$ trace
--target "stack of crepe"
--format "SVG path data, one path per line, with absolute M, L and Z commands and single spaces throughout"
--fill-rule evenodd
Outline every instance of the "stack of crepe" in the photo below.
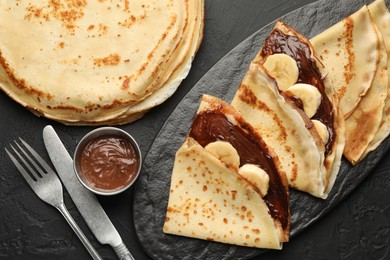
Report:
M 311 41 L 321 60 L 329 71 L 328 76 L 333 83 L 336 94 L 340 101 L 340 107 L 344 114 L 346 125 L 346 141 L 344 155 L 354 166 L 361 161 L 369 152 L 374 150 L 390 134 L 390 117 L 389 76 L 390 72 L 387 68 L 390 61 L 390 14 L 383 0 L 377 0 L 371 4 L 363 7 L 358 11 L 315 37 Z
M 166 233 L 253 247 L 281 249 L 281 243 L 288 241 L 289 219 L 288 186 L 323 199 L 327 198 L 335 182 L 340 166 L 343 153 L 354 165 L 381 143 L 389 134 L 388 62 L 390 55 L 390 15 L 383 0 L 378 0 L 320 34 L 310 41 L 297 31 L 282 22 L 278 21 L 249 67 L 230 105 L 216 98 L 204 95 L 186 140 L 177 152 L 173 169 L 166 218 L 163 229 Z
M 23 1 L 1 1 L 0 9 L 0 88 L 12 98 L 35 113 L 66 124 L 85 125 L 120 124 L 128 123 L 140 118 L 153 107 L 160 104 L 172 95 L 189 72 L 192 61 L 202 39 L 203 34 L 204 2 L 196 0 L 182 1 L 170 1 L 166 0 L 150 2 L 142 0 L 114 2 L 110 1 Z

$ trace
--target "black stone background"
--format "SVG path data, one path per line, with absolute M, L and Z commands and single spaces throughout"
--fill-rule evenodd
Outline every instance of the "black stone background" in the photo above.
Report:
M 252 259 L 390 259 L 390 235 L 390 156 L 387 151 L 377 167 L 347 196 L 330 212 L 299 234 L 293 237 L 281 251 L 269 251 Z M 258 30 L 278 18 L 298 8 L 314 1 L 308 0 L 289 1 L 285 0 L 272 0 L 267 1 L 253 0 L 238 1 L 234 0 L 205 0 L 205 36 L 190 73 L 173 97 L 165 103 L 149 112 L 145 117 L 134 123 L 120 127 L 134 136 L 139 143 L 145 159 L 156 136 L 169 116 L 185 95 L 215 63 L 238 44 Z M 7 157 L 2 148 L 0 154 L 0 259 L 89 259 L 88 253 L 61 215 L 55 209 L 41 201 L 30 189 Z M 4 93 L 0 93 L 0 147 L 4 147 L 19 136 L 27 140 L 49 161 L 42 139 L 42 128 L 51 123 L 72 155 L 77 143 L 83 135 L 96 127 L 70 127 L 42 118 L 38 118 L 9 98 Z M 133 193 L 143 189 L 139 181 L 136 188 L 131 188 L 122 194 L 110 197 L 97 197 L 121 235 L 124 241 L 136 259 L 152 259 L 147 255 L 152 247 L 157 252 L 160 245 L 145 243 L 141 245 L 134 229 L 134 219 L 138 220 L 141 210 L 137 209 L 137 218 L 133 217 Z M 100 245 L 86 226 L 66 192 L 65 201 L 68 209 L 100 253 L 104 259 L 117 259 L 111 247 Z M 309 16 L 302 13 L 293 21 L 304 25 Z M 226 252 L 215 252 L 215 259 L 221 259 Z M 330 12 L 326 9 L 312 9 L 311 14 L 318 12 Z M 352 173 L 358 175 L 365 172 L 360 170 Z M 316 25 L 330 21 L 315 21 Z M 188 111 L 188 116 L 193 116 L 193 111 Z M 351 12 L 356 9 L 352 3 Z M 189 255 L 190 260 L 197 255 Z M 159 158 L 167 161 L 171 158 Z M 356 1 L 360 6 L 361 1 Z

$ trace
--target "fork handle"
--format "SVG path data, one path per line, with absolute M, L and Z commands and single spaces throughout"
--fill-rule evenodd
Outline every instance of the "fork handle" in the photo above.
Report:
M 62 203 L 56 207 L 61 213 L 69 224 L 73 230 L 77 235 L 83 244 L 94 260 L 103 260 L 95 249 L 90 242 L 83 232 L 74 220 L 66 208 L 64 204 L 65 203 Z

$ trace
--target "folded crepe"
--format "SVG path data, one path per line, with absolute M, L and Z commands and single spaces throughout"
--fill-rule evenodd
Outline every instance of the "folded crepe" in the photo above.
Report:
M 315 50 L 329 72 L 328 77 L 332 80 L 337 95 L 340 101 L 340 106 L 346 118 L 354 111 L 361 99 L 367 92 L 371 85 L 375 75 L 377 67 L 379 54 L 378 33 L 368 10 L 367 6 L 363 6 L 360 10 L 339 22 L 316 36 L 310 40 Z
M 337 98 L 334 94 L 331 82 L 325 77 L 326 73 L 325 69 L 316 56 L 308 40 L 295 30 L 282 22 L 278 21 L 251 65 L 238 90 L 232 102 L 232 106 L 236 108 L 248 122 L 252 124 L 265 141 L 276 153 L 280 159 L 282 170 L 286 172 L 289 185 L 294 188 L 324 199 L 327 197 L 333 185 L 339 170 L 344 144 L 344 120 L 341 112 L 337 106 Z
M 278 159 L 249 124 L 230 106 L 217 98 L 204 95 L 190 131 L 185 141 L 176 154 L 172 175 L 167 212 L 163 230 L 166 233 L 250 247 L 281 249 L 282 243 L 288 241 L 290 224 L 289 205 L 289 195 L 286 177 L 279 168 Z
M 390 68 L 389 70 L 390 62 L 390 13 L 388 9 L 384 0 L 377 0 L 368 6 L 370 13 L 382 36 L 384 44 L 386 49 L 387 57 L 387 94 L 383 108 L 382 119 L 378 130 L 375 134 L 371 141 L 368 145 L 366 149 L 361 156 L 360 160 L 366 156 L 370 152 L 374 150 L 389 136 L 390 132 Z
M 286 101 L 284 97 L 280 94 L 275 80 L 269 76 L 261 65 L 252 63 L 237 92 L 232 102 L 232 106 L 238 110 L 248 122 L 252 124 L 255 129 L 272 148 L 279 157 L 281 167 L 286 174 L 290 187 L 306 192 L 318 197 L 325 197 L 326 178 L 324 160 L 324 146 L 315 142 L 316 140 L 305 126 L 305 122 L 302 118 L 298 111 L 291 107 Z
M 35 113 L 67 124 L 86 125 L 118 124 L 129 123 L 139 118 L 153 107 L 163 102 L 173 94 L 181 82 L 188 74 L 192 61 L 201 41 L 203 34 L 204 1 L 191 0 L 187 1 L 170 1 L 166 0 L 149 3 L 143 0 L 127 1 L 119 4 L 108 1 L 63 1 L 50 3 L 35 1 L 19 1 L 16 6 L 12 1 L 4 1 L 0 6 L 0 80 L 0 88 L 12 98 Z
M 344 113 L 346 120 L 346 139 L 344 155 L 354 166 L 365 157 L 369 151 L 374 150 L 388 134 L 389 129 L 385 122 L 389 120 L 382 116 L 386 111 L 385 105 L 388 91 L 388 75 L 387 68 L 388 60 L 384 37 L 381 32 L 389 29 L 385 22 L 388 11 L 383 1 L 378 1 L 371 6 L 372 15 L 368 7 L 364 6 L 358 11 L 315 37 L 311 41 L 315 49 L 320 55 L 321 60 L 330 71 L 329 76 L 335 84 L 336 92 L 340 99 L 340 106 Z M 383 28 L 378 31 L 377 23 Z M 376 15 L 377 25 L 372 14 Z

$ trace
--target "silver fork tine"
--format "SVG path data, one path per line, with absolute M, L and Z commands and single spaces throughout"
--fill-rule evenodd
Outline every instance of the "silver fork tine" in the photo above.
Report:
M 53 171 L 52 170 L 48 164 L 43 159 L 30 145 L 21 138 L 19 136 L 19 138 L 22 143 L 29 151 L 34 157 L 41 165 L 47 173 L 51 171 Z
M 20 154 L 16 148 L 10 145 L 16 156 L 15 156 L 5 148 L 6 152 L 14 164 L 32 189 L 40 199 L 58 209 L 72 228 L 88 251 L 95 260 L 100 260 L 102 259 L 69 213 L 65 206 L 63 199 L 63 192 L 62 185 L 56 174 L 38 153 L 33 148 L 20 138 L 23 145 L 31 154 L 30 154 L 20 145 L 15 141 L 17 147 L 25 157 Z
M 42 177 L 44 173 L 40 166 L 36 164 L 36 163 L 24 149 L 15 141 L 14 141 L 16 145 L 19 149 L 24 155 L 28 160 L 34 167 L 38 172 L 39 173 L 35 173 L 39 176 L 37 177 Z M 29 169 L 30 171 L 33 169 Z M 12 145 L 11 146 L 12 148 Z
M 38 174 L 36 170 L 35 170 L 31 167 L 30 163 L 33 163 L 33 165 L 38 171 L 41 171 L 39 167 L 38 169 L 35 167 L 37 166 L 33 160 L 31 158 L 20 146 L 20 145 L 15 142 L 15 143 L 19 149 L 26 157 L 29 162 L 27 162 L 25 158 L 17 151 L 18 150 L 11 145 L 10 145 L 13 150 L 17 156 L 22 162 L 25 167 L 29 170 L 31 178 L 32 176 L 35 182 L 36 181 L 39 179 L 36 179 L 42 176 Z
M 23 176 L 24 178 L 30 186 L 30 187 L 34 189 L 33 187 L 35 179 L 34 181 L 32 178 L 23 167 L 9 151 L 5 148 L 5 150 L 8 155 L 19 171 Z

